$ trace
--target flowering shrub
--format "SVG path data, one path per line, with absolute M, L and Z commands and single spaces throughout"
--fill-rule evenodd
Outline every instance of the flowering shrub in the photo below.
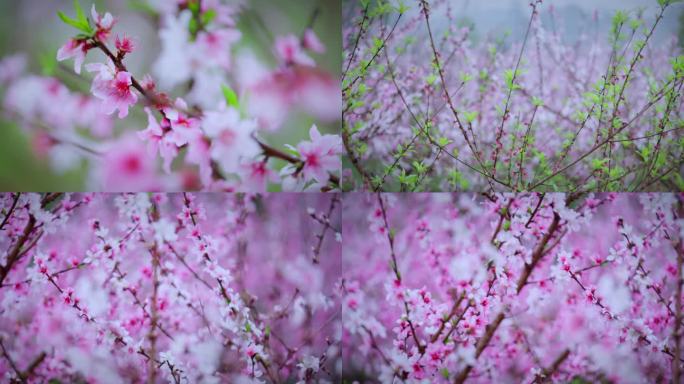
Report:
M 577 195 L 530 193 L 486 195 L 464 194 L 351 194 L 344 197 L 343 298 L 343 327 L 342 346 L 346 380 L 363 382 L 448 383 L 542 383 L 609 383 L 680 382 L 682 354 L 682 265 L 684 261 L 684 194 L 615 194 Z
M 1 198 L 0 247 L 4 250 L 0 259 L 0 375 L 2 382 L 45 383 L 99 383 L 142 382 L 196 383 L 331 382 L 340 375 L 341 361 L 339 345 L 341 313 L 337 288 L 341 265 L 341 220 L 338 194 L 289 194 L 267 195 L 219 194 L 96 194 L 80 195 L 44 194 L 3 194 Z
M 84 159 L 89 161 L 88 190 L 125 191 L 209 190 L 258 192 L 267 190 L 332 190 L 338 188 L 343 147 L 340 136 L 320 133 L 316 124 L 297 128 L 287 144 L 268 144 L 285 127 L 294 123 L 294 111 L 303 112 L 309 121 L 333 124 L 341 118 L 341 99 L 337 76 L 318 66 L 316 58 L 335 53 L 334 47 L 326 47 L 313 30 L 319 13 L 331 11 L 322 5 L 315 6 L 308 25 L 297 26 L 304 32 L 274 36 L 246 4 L 217 1 L 172 1 L 150 1 L 145 10 L 158 21 L 161 51 L 152 64 L 152 74 L 136 73 L 127 66 L 128 59 L 150 48 L 118 26 L 119 19 L 108 12 L 99 12 L 93 4 L 88 15 L 76 0 L 72 12 L 58 12 L 58 17 L 72 29 L 73 35 L 56 53 L 57 62 L 48 65 L 48 72 L 62 76 L 39 76 L 23 73 L 25 59 L 22 55 L 11 56 L 0 63 L 0 79 L 6 87 L 3 108 L 8 116 L 17 121 L 32 135 L 36 151 L 48 159 L 54 169 L 61 171 L 78 167 Z M 244 25 L 250 28 L 263 27 L 268 38 L 267 59 L 259 58 L 254 50 L 242 42 Z M 61 79 L 68 75 L 80 84 L 92 78 L 88 93 L 81 93 L 66 86 Z M 147 124 L 128 117 L 136 111 L 139 118 L 147 116 Z M 113 128 L 119 119 L 129 128 L 122 131 Z M 75 74 L 62 66 L 72 61 Z M 308 132 L 308 139 L 298 140 Z
M 675 0 L 660 0 L 648 3 L 647 11 L 617 12 L 612 19 L 609 37 L 598 38 L 581 29 L 576 43 L 564 42 L 560 32 L 541 22 L 540 13 L 547 8 L 552 22 L 558 16 L 539 0 L 530 1 L 530 18 L 523 37 L 509 45 L 504 39 L 483 40 L 472 36 L 475 27 L 458 23 L 454 1 L 417 1 L 347 2 L 343 41 L 345 57 L 343 72 L 344 123 L 343 138 L 349 157 L 347 188 L 393 191 L 487 190 L 500 191 L 683 191 L 682 88 L 684 81 L 684 59 L 675 39 L 653 44 L 653 33 Z

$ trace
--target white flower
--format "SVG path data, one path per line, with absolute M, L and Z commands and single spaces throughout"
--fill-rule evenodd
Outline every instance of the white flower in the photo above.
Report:
M 172 242 L 176 240 L 177 236 L 174 225 L 168 220 L 163 218 L 158 221 L 152 224 L 154 231 L 155 240 L 158 245 L 164 243 L 165 241 Z
M 299 364 L 297 365 L 300 369 L 300 375 L 303 376 L 307 370 L 312 370 L 314 374 L 319 371 L 320 367 L 320 359 L 314 356 L 305 356 Z

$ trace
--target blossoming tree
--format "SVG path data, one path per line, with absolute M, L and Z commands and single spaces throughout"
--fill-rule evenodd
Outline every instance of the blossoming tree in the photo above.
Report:
M 608 37 L 593 34 L 600 19 L 588 20 L 576 34 L 578 41 L 568 43 L 559 27 L 562 18 L 540 0 L 530 1 L 529 22 L 521 35 L 513 40 L 476 37 L 474 24 L 460 23 L 463 2 L 422 0 L 418 2 L 388 1 L 347 2 L 343 41 L 345 57 L 343 77 L 344 117 L 343 137 L 348 155 L 348 188 L 378 191 L 449 191 L 453 190 L 492 191 L 683 191 L 682 86 L 684 79 L 684 57 L 674 38 L 658 43 L 653 36 L 667 11 L 682 5 L 673 0 L 652 0 L 641 11 L 618 11 L 612 19 Z M 547 12 L 550 22 L 542 23 L 541 12 Z
M 5 194 L 0 197 L 2 220 L 0 224 L 0 378 L 4 382 L 31 383 L 58 382 L 120 383 L 124 382 L 215 383 L 331 382 L 342 373 L 339 343 L 341 312 L 336 285 L 340 278 L 341 258 L 340 230 L 341 223 L 339 195 L 331 194 L 288 194 L 266 195 L 220 194 Z
M 682 354 L 682 265 L 684 261 L 684 197 L 680 194 L 613 194 L 578 195 L 542 194 L 440 194 L 352 194 L 344 197 L 343 298 L 343 344 L 345 376 L 349 381 L 393 383 L 508 383 L 681 382 Z
M 2 106 L 6 115 L 19 122 L 32 135 L 36 152 L 46 157 L 56 171 L 78 167 L 85 158 L 90 164 L 87 190 L 128 191 L 212 190 L 257 192 L 268 190 L 331 190 L 339 188 L 342 142 L 337 134 L 321 134 L 316 124 L 292 129 L 294 111 L 331 126 L 340 119 L 341 99 L 337 72 L 324 70 L 314 59 L 335 53 L 335 47 L 326 47 L 314 31 L 319 14 L 332 11 L 323 3 L 314 5 L 308 25 L 297 26 L 298 32 L 274 36 L 253 9 L 241 2 L 227 4 L 220 1 L 172 1 L 151 1 L 143 8 L 158 26 L 161 49 L 152 66 L 151 74 L 136 73 L 127 66 L 130 57 L 150 49 L 117 25 L 119 20 L 108 12 L 100 13 L 93 4 L 88 15 L 75 0 L 73 11 L 58 12 L 59 18 L 73 30 L 73 36 L 56 52 L 58 62 L 73 61 L 73 73 L 56 63 L 48 64 L 48 72 L 62 76 L 37 76 L 23 73 L 26 59 L 19 55 L 6 58 L 0 65 L 1 81 L 7 88 Z M 259 57 L 251 46 L 259 42 L 243 43 L 242 28 L 263 28 L 257 32 L 266 34 L 267 58 Z M 61 80 L 65 75 L 80 84 L 92 76 L 92 82 L 86 94 L 70 89 Z M 289 128 L 289 136 L 279 138 L 277 142 L 308 134 L 309 138 L 288 144 L 269 144 L 285 127 Z M 120 133 L 115 127 L 118 119 L 129 128 Z M 146 116 L 147 128 L 135 127 Z M 138 119 L 128 117 L 135 109 Z

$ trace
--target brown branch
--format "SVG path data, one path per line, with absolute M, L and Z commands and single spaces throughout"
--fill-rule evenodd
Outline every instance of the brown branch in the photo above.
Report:
M 586 152 L 567 165 L 545 177 L 541 180 L 535 183 L 528 188 L 529 190 L 533 190 L 547 181 L 560 174 L 577 164 L 612 140 L 620 133 L 641 117 L 654 105 L 663 97 L 667 87 L 674 81 L 670 80 L 662 88 L 657 97 L 655 97 L 646 104 L 631 120 L 624 124 L 619 128 L 615 130 L 604 139 L 596 144 Z M 678 84 L 674 83 L 673 88 Z
M 533 21 L 534 17 L 537 12 L 536 8 L 539 2 L 539 0 L 535 2 L 531 2 L 532 10 L 530 18 L 524 37 L 523 41 L 512 76 L 511 84 L 508 90 L 503 113 L 501 124 L 497 132 L 495 142 L 494 157 L 493 161 L 492 174 L 496 175 L 496 167 L 500 148 L 499 145 L 504 129 L 504 125 L 507 119 L 509 112 L 512 93 L 515 88 L 515 81 L 517 77 L 520 64 L 526 45 Z
M 26 242 L 30 236 L 36 225 L 36 220 L 31 214 L 27 223 L 23 230 L 22 234 L 17 241 L 7 257 L 7 261 L 5 265 L 0 267 L 0 287 L 14 265 L 20 257 L 20 253 L 21 249 Z
M 546 246 L 553 236 L 559 227 L 560 216 L 554 211 L 554 217 L 547 232 L 540 241 L 533 252 L 530 263 L 526 264 L 520 277 L 517 284 L 517 293 L 519 293 L 526 284 L 527 280 L 538 263 L 546 253 Z M 485 333 L 476 344 L 475 359 L 479 358 L 492 339 L 495 332 L 505 317 L 504 313 L 502 310 L 486 328 Z M 473 368 L 473 365 L 468 365 L 455 377 L 454 384 L 460 384 L 464 383 Z
M 153 358 L 156 358 L 157 351 L 156 344 L 157 337 L 155 331 L 157 327 L 158 321 L 157 302 L 158 296 L 159 278 L 158 274 L 159 264 L 159 256 L 156 249 L 156 242 L 151 250 L 153 272 L 152 283 L 153 285 L 151 301 L 150 328 L 147 336 L 150 342 L 150 353 Z M 151 359 L 148 374 L 148 380 L 149 384 L 153 384 L 156 382 L 157 370 Z
M 377 196 L 380 206 L 384 223 L 386 235 L 389 243 L 392 263 L 392 269 L 399 284 L 402 282 L 401 275 L 398 269 L 397 261 L 394 246 L 394 234 L 391 230 L 388 223 L 386 210 L 380 192 Z M 418 349 L 421 354 L 425 352 L 425 346 L 422 345 L 418 339 L 414 325 L 410 318 L 410 310 L 408 304 L 404 298 L 403 301 L 405 312 L 406 320 L 409 325 L 411 332 L 411 334 Z
M 268 145 L 259 140 L 255 137 L 253 137 L 262 150 L 262 154 L 267 158 L 271 157 L 280 159 L 289 163 L 296 165 L 300 168 L 303 167 L 303 161 L 293 156 Z M 340 180 L 338 176 L 333 174 L 329 174 L 330 182 L 336 186 L 340 187 Z
M 453 103 L 451 96 L 448 90 L 448 86 L 446 82 L 443 69 L 439 59 L 439 54 L 435 45 L 429 19 L 429 3 L 425 0 L 421 0 L 421 4 L 422 12 L 424 15 L 429 38 L 434 58 L 434 63 L 438 71 L 442 85 L 442 88 L 446 98 L 448 106 L 452 112 L 457 123 L 457 125 L 470 149 L 477 160 L 480 166 L 486 173 L 486 169 L 483 162 L 480 157 L 478 152 L 475 147 L 475 144 L 471 142 Z M 491 172 L 494 176 L 495 171 Z
M 570 355 L 570 350 L 566 349 L 559 355 L 549 367 L 543 370 L 542 374 L 535 378 L 534 383 L 551 382 L 550 377 L 559 369 L 562 364 Z
M 3 220 L 0 224 L 0 230 L 2 230 L 9 220 L 13 213 L 18 201 L 21 194 L 22 193 L 17 193 L 14 197 L 12 204 L 10 208 L 6 214 Z
M 359 24 L 360 30 L 356 37 L 354 45 L 350 57 L 348 61 L 345 69 L 342 75 L 342 81 L 344 81 L 351 65 L 355 57 L 359 42 L 364 32 L 364 26 L 368 18 L 368 10 L 370 3 L 364 8 L 361 21 Z
M 2 349 L 2 353 L 9 363 L 11 367 L 15 372 L 17 376 L 22 383 L 27 383 L 26 377 L 24 375 L 17 367 L 15 363 L 5 348 L 2 338 L 0 338 L 0 348 Z
M 47 356 L 46 352 L 41 352 L 30 364 L 26 369 L 24 372 L 24 374 L 26 378 L 30 378 L 37 367 L 44 361 Z
M 450 312 L 446 318 L 442 319 L 440 326 L 435 334 L 431 337 L 430 342 L 433 343 L 437 341 L 445 328 L 445 326 L 456 314 L 461 303 L 465 297 L 465 293 L 464 291 L 454 303 Z
M 335 207 L 335 206 L 339 201 L 339 195 L 334 194 L 332 198 L 330 204 L 327 214 L 322 219 L 323 228 L 320 234 L 317 234 L 316 237 L 318 241 L 316 245 L 313 249 L 313 263 L 318 265 L 319 261 L 319 257 L 324 238 L 327 232 L 331 227 L 330 222 L 330 218 Z M 316 219 L 315 214 L 311 215 Z

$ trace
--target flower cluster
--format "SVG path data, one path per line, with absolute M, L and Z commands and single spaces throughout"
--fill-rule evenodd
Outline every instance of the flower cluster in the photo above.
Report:
M 684 196 L 671 194 L 617 194 L 577 195 L 529 193 L 488 195 L 460 194 L 350 194 L 343 199 L 344 215 L 343 281 L 342 286 L 344 379 L 377 378 L 377 382 L 435 383 L 588 382 L 636 383 L 666 381 L 673 377 L 674 366 L 682 367 L 682 270 L 684 262 Z
M 598 13 L 581 21 L 572 34 L 563 34 L 564 15 L 540 0 L 530 1 L 529 22 L 518 35 L 491 36 L 457 12 L 451 1 L 422 1 L 400 6 L 370 2 L 348 3 L 343 37 L 345 61 L 343 81 L 345 145 L 350 159 L 345 188 L 379 191 L 576 191 L 663 191 L 684 190 L 682 174 L 682 85 L 684 81 L 684 56 L 675 36 L 657 36 L 674 0 L 654 1 L 639 11 L 618 11 L 610 21 L 598 17 Z
M 5 382 L 201 382 L 205 383 L 332 382 L 341 375 L 341 357 L 339 345 L 341 313 L 338 290 L 341 264 L 341 220 L 339 198 L 336 194 L 299 195 L 187 194 L 7 194 L 1 196 L 0 246 L 4 251 L 0 261 L 0 375 Z
M 128 68 L 126 59 L 144 49 L 139 40 L 116 32 L 119 20 L 110 13 L 100 14 L 93 4 L 89 18 L 76 0 L 73 18 L 59 11 L 62 21 L 80 32 L 57 51 L 56 61 L 73 60 L 75 74 L 80 74 L 84 62 L 98 51 L 104 55 L 102 60 L 85 64 L 85 69 L 93 76 L 89 92 L 76 96 L 61 82 L 68 72 L 58 64 L 54 64 L 51 78 L 23 75 L 22 65 L 15 56 L 4 59 L 0 65 L 2 81 L 9 86 L 4 102 L 5 109 L 28 127 L 58 170 L 80 167 L 84 159 L 90 161 L 88 190 L 126 191 L 171 190 L 207 190 L 257 192 L 273 189 L 326 191 L 338 189 L 341 169 L 342 140 L 338 135 L 321 135 L 315 125 L 311 126 L 310 141 L 292 142 L 281 149 L 267 143 L 270 137 L 283 130 L 299 110 L 319 123 L 332 124 L 341 118 L 341 101 L 339 79 L 317 65 L 315 57 L 327 51 L 312 28 L 320 9 L 316 9 L 309 25 L 300 36 L 289 34 L 275 37 L 267 49 L 277 65 L 270 67 L 249 47 L 237 47 L 243 36 L 237 20 L 261 17 L 246 6 L 215 1 L 180 1 L 153 2 L 150 9 L 160 21 L 161 52 L 153 64 L 151 74 L 138 75 Z M 135 126 L 133 112 L 138 107 L 147 114 L 147 128 L 121 131 L 113 129 L 113 114 L 130 126 Z M 88 128 L 98 136 L 85 135 L 77 127 Z M 298 129 L 302 133 L 289 134 L 299 139 L 307 129 Z

